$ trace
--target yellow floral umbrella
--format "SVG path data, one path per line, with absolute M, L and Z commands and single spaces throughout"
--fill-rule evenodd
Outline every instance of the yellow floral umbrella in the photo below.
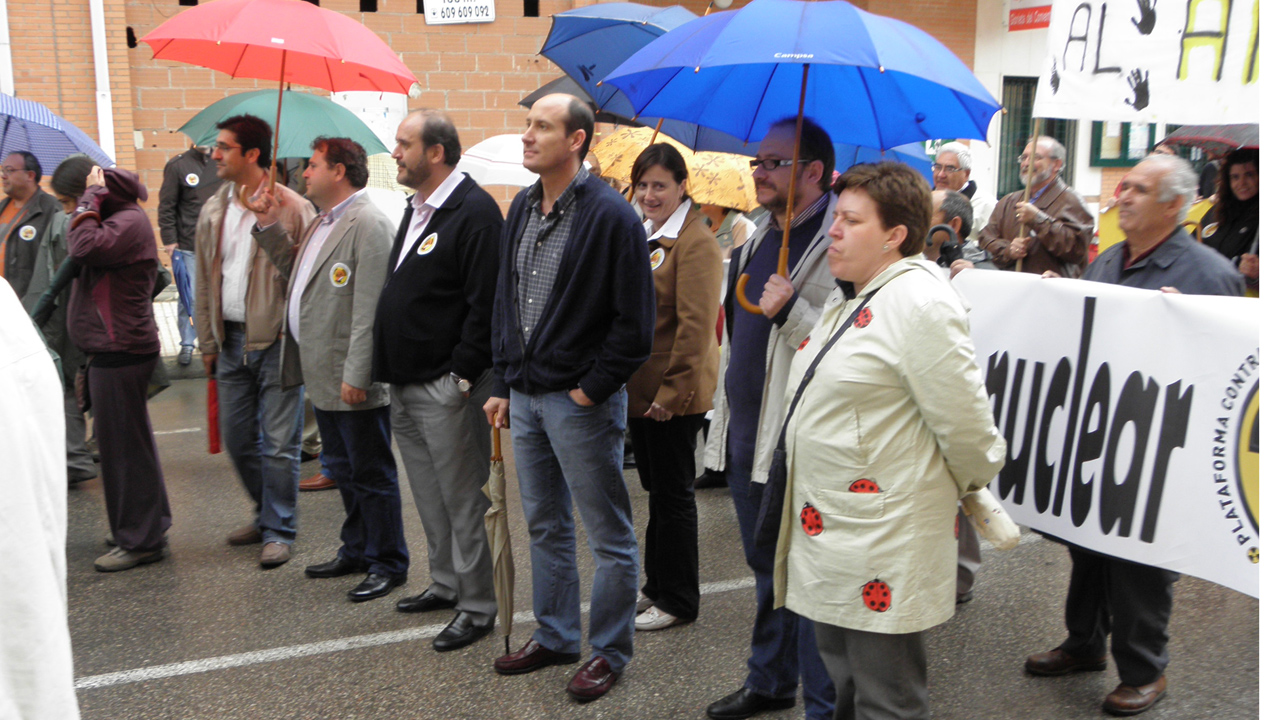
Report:
M 620 128 L 600 141 L 592 150 L 600 162 L 602 176 L 630 183 L 632 166 L 640 153 L 652 143 L 665 142 L 676 148 L 685 160 L 689 170 L 688 192 L 691 198 L 699 204 L 712 204 L 748 212 L 757 207 L 752 172 L 747 157 L 730 153 L 714 152 L 695 152 L 666 135 L 649 128 Z

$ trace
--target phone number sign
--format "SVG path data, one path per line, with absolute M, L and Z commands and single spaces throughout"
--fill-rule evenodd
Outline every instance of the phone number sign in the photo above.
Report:
M 428 25 L 449 24 L 482 23 L 493 22 L 495 18 L 494 0 L 424 0 L 424 16 Z

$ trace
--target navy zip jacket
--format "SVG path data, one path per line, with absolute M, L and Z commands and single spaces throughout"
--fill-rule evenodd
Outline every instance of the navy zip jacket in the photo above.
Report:
M 494 397 L 508 398 L 512 388 L 526 394 L 567 391 L 579 386 L 592 402 L 602 403 L 619 390 L 649 357 L 654 333 L 655 295 L 645 233 L 641 221 L 622 195 L 598 178 L 590 177 L 577 188 L 575 217 L 551 295 L 527 343 L 522 336 L 517 301 L 516 251 L 528 217 L 528 187 L 513 200 L 502 233 L 498 283 L 493 319 Z

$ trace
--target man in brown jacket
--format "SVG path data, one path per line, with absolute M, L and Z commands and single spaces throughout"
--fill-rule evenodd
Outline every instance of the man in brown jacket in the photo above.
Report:
M 1023 190 L 1008 194 L 1000 200 L 978 238 L 979 246 L 990 253 L 997 267 L 1006 270 L 1016 269 L 1020 259 L 1022 271 L 1039 274 L 1049 269 L 1064 277 L 1078 278 L 1087 262 L 1087 247 L 1093 236 L 1094 221 L 1079 195 L 1058 178 L 1066 158 L 1065 148 L 1055 139 L 1042 135 L 1036 144 L 1028 144 L 1020 158 L 1020 179 L 1030 190 L 1027 202 L 1023 202 Z
M 227 543 L 237 546 L 264 542 L 259 563 L 266 569 L 287 563 L 296 533 L 295 511 L 298 488 L 302 418 L 302 387 L 281 387 L 281 336 L 287 281 L 251 234 L 256 224 L 252 206 L 260 207 L 252 194 L 266 192 L 272 132 L 262 119 L 242 114 L 221 122 L 213 156 L 219 177 L 229 181 L 204 205 L 197 222 L 195 247 L 197 256 L 196 331 L 207 375 L 217 379 L 222 440 L 255 507 L 257 520 L 227 536 Z M 279 220 L 291 238 L 300 238 L 315 213 L 309 202 L 279 183 L 273 191 L 279 206 Z

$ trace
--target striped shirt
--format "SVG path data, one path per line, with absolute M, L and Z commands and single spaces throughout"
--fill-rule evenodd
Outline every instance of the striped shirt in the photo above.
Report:
M 549 300 L 556 280 L 564 249 L 567 244 L 576 213 L 577 188 L 591 176 L 584 164 L 556 201 L 550 213 L 545 216 L 541 210 L 543 185 L 540 180 L 530 188 L 527 200 L 529 211 L 517 250 L 516 264 L 517 274 L 518 309 L 524 340 L 528 342 Z

